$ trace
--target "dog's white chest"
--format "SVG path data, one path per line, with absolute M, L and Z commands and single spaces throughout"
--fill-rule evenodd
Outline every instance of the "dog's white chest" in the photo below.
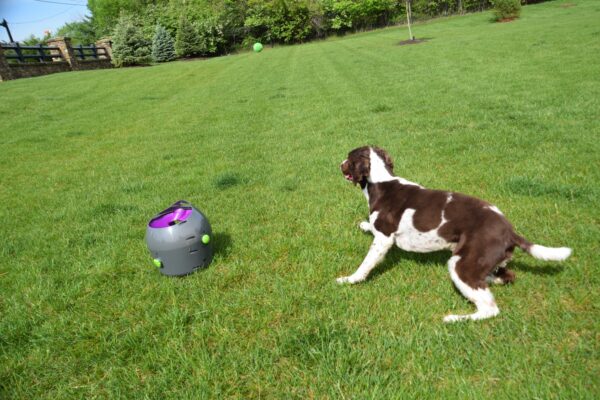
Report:
M 413 218 L 415 213 L 415 209 L 406 209 L 401 218 L 398 229 L 395 235 L 396 246 L 406 251 L 421 252 L 429 252 L 448 249 L 452 249 L 453 243 L 448 242 L 438 235 L 438 229 L 446 222 L 442 217 L 442 222 L 438 227 L 426 232 L 422 232 L 416 229 L 413 222 Z

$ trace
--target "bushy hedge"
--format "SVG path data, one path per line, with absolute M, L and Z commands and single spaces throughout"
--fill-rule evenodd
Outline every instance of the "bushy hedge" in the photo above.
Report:
M 205 56 L 218 54 L 224 51 L 224 46 L 226 42 L 224 38 L 224 30 L 222 22 L 213 15 L 202 20 L 197 24 L 198 38 L 198 50 L 199 54 Z
M 151 40 L 156 24 L 163 26 L 176 40 L 177 54 L 181 56 L 214 55 L 226 53 L 259 40 L 265 44 L 302 42 L 329 35 L 374 28 L 404 22 L 406 17 L 405 0 L 118 0 L 88 0 L 88 6 L 92 12 L 92 17 L 98 36 L 113 33 L 120 13 L 128 14 L 141 27 L 146 38 Z M 410 0 L 414 19 L 421 19 L 464 12 L 480 11 L 491 7 L 494 0 Z M 533 3 L 545 0 L 510 0 L 512 2 Z
M 298 43 L 329 35 L 374 28 L 402 22 L 405 18 L 405 0 L 188 0 L 184 2 L 180 0 L 147 1 L 147 5 L 140 10 L 138 4 L 144 0 L 120 0 L 120 9 L 135 15 L 144 26 L 153 27 L 160 23 L 175 36 L 178 31 L 182 14 L 194 26 L 203 43 L 189 54 L 199 54 L 208 55 L 225 53 L 243 44 L 259 41 L 267 44 L 282 43 Z M 459 3 L 464 11 L 474 11 L 490 7 L 490 0 L 412 0 L 412 8 L 415 19 L 455 13 L 459 11 Z M 110 24 L 110 11 L 115 12 L 114 7 L 109 7 L 108 0 L 95 0 L 89 2 L 93 14 L 96 8 L 105 15 L 96 19 Z
M 498 21 L 502 21 L 514 19 L 519 17 L 521 9 L 521 4 L 520 0 L 492 0 L 493 2 L 495 19 Z

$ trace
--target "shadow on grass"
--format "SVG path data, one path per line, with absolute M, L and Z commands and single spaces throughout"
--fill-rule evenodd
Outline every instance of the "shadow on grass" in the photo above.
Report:
M 381 264 L 374 269 L 370 275 L 369 279 L 377 279 L 381 275 L 385 273 L 389 270 L 398 266 L 404 261 L 413 261 L 419 264 L 421 264 L 427 267 L 445 267 L 447 261 L 452 254 L 448 251 L 441 251 L 429 253 L 417 253 L 404 251 L 394 246 L 387 254 Z
M 227 172 L 220 175 L 213 179 L 213 184 L 217 189 L 221 190 L 225 190 L 238 185 L 247 184 L 249 181 L 249 179 L 245 177 L 242 177 L 234 173 Z
M 375 268 L 370 274 L 369 279 L 377 279 L 381 275 L 385 274 L 389 270 L 401 265 L 403 261 L 412 261 L 427 267 L 438 267 L 447 268 L 447 262 L 451 255 L 450 251 L 440 251 L 429 253 L 417 253 L 404 251 L 394 246 L 387 254 L 385 258 L 380 265 Z M 557 275 L 563 272 L 565 266 L 561 265 L 542 265 L 538 266 L 512 261 L 508 264 L 508 268 L 536 275 L 549 276 Z
M 223 258 L 227 258 L 230 254 L 233 241 L 231 236 L 227 233 L 223 232 L 214 232 L 213 235 L 213 245 L 214 255 Z
M 544 265 L 534 266 L 522 263 L 523 262 L 510 262 L 507 267 L 510 269 L 521 271 L 537 275 L 546 275 L 551 276 L 559 274 L 564 271 L 564 265 Z
M 398 42 L 397 45 L 402 46 L 407 45 L 418 44 L 426 42 L 432 39 L 433 38 L 428 37 L 428 38 L 423 37 L 425 38 L 415 38 Z

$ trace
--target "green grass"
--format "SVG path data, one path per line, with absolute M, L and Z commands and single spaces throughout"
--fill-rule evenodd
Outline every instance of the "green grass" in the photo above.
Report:
M 159 399 L 240 398 L 396 399 L 403 398 L 591 399 L 600 397 L 599 322 L 600 74 L 600 2 L 568 0 L 524 7 L 519 21 L 491 24 L 491 12 L 443 19 L 415 26 L 415 34 L 430 40 L 414 46 L 396 46 L 407 37 L 405 28 L 391 28 L 324 41 L 196 62 L 178 62 L 153 67 L 66 73 L 0 83 L 0 399 L 137 398 Z M 474 307 L 454 290 L 446 270 L 447 253 L 415 254 L 394 249 L 364 285 L 338 287 L 334 278 L 355 271 L 371 242 L 356 226 L 368 213 L 362 193 L 342 179 L 338 166 L 352 147 L 374 143 L 387 149 L 394 158 L 397 174 L 432 188 L 451 189 L 488 199 L 506 213 L 520 233 L 538 244 L 574 247 L 574 255 L 564 264 L 544 263 L 518 252 L 512 265 L 518 276 L 515 285 L 493 289 L 502 314 L 485 322 L 444 325 L 441 318 L 449 312 L 470 312 Z M 156 272 L 144 242 L 145 223 L 153 214 L 178 199 L 189 199 L 209 216 L 215 232 L 216 258 L 208 269 L 182 279 L 167 278 Z

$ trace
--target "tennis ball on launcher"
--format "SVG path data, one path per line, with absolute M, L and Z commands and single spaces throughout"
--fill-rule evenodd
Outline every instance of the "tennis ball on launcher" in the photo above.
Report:
M 256 42 L 253 46 L 253 51 L 257 53 L 262 51 L 263 47 L 263 46 L 260 42 Z

